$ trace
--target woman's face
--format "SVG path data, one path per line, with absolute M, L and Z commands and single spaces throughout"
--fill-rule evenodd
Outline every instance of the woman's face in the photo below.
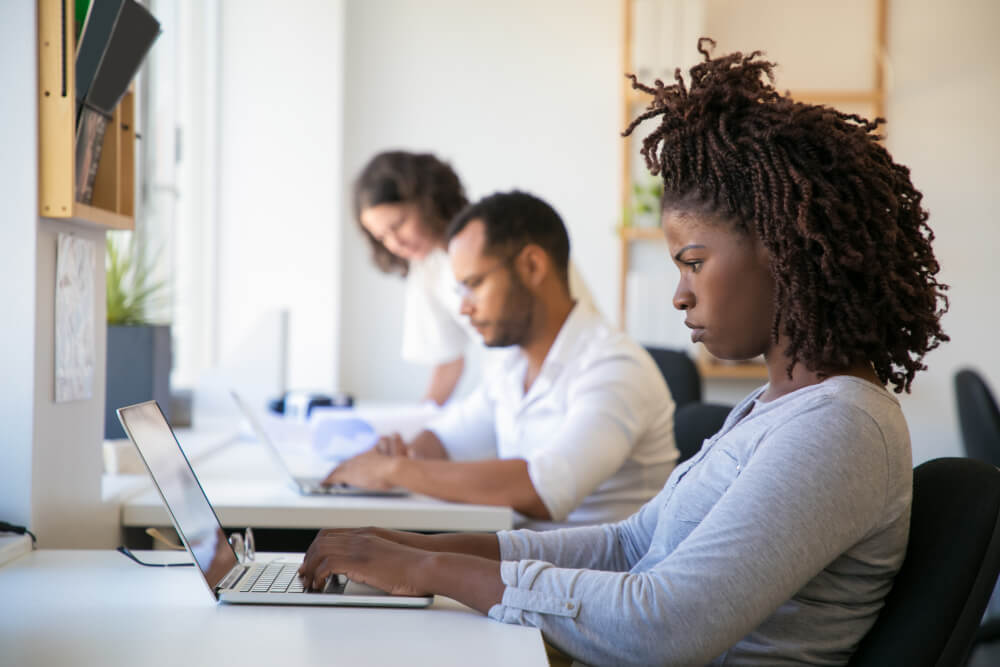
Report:
M 391 253 L 405 260 L 420 260 L 427 256 L 437 244 L 423 223 L 417 205 L 408 203 L 385 203 L 362 209 L 360 216 L 361 225 Z
M 697 214 L 664 211 L 662 225 L 670 254 L 679 270 L 680 277 L 673 299 L 673 306 L 685 313 L 685 324 L 692 329 L 692 340 L 703 343 L 712 354 L 720 359 L 745 360 L 769 352 L 772 346 L 770 333 L 774 310 L 774 282 L 770 271 L 768 254 L 755 235 L 742 233 L 734 228 Z

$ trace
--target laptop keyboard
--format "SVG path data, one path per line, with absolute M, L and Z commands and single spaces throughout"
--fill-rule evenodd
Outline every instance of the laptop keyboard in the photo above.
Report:
M 295 563 L 275 563 L 271 563 L 251 565 L 241 581 L 238 590 L 242 592 L 276 592 L 301 593 L 305 592 L 302 582 L 297 575 L 299 564 Z

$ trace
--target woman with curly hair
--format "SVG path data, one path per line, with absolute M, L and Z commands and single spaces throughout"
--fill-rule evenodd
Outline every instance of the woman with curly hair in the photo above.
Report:
M 625 132 L 652 118 L 660 122 L 641 147 L 649 168 L 663 178 L 662 225 L 670 255 L 681 272 L 673 300 L 697 340 L 722 359 L 766 358 L 769 380 L 734 408 L 721 430 L 673 472 L 662 492 L 631 517 L 619 523 L 541 533 L 508 530 L 495 535 L 421 536 L 382 530 L 321 532 L 311 546 L 301 572 L 312 583 L 336 571 L 393 592 L 447 594 L 502 621 L 539 627 L 548 642 L 574 658 L 595 665 L 703 664 L 844 665 L 876 618 L 906 553 L 912 490 L 910 438 L 895 392 L 908 391 L 926 353 L 948 339 L 938 323 L 947 305 L 920 196 L 904 167 L 895 163 L 874 134 L 880 122 L 793 100 L 776 92 L 771 83 L 773 65 L 754 53 L 711 58 L 702 41 L 698 45 L 706 59 L 673 85 L 634 86 L 654 95 L 649 108 Z
M 452 218 L 468 204 L 463 185 L 452 167 L 432 154 L 400 151 L 388 151 L 377 154 L 363 167 L 354 184 L 353 193 L 354 216 L 372 251 L 374 264 L 385 273 L 398 273 L 406 278 L 406 296 L 402 334 L 402 356 L 405 361 L 434 367 L 424 399 L 443 405 L 452 394 L 464 371 L 465 349 L 470 340 L 479 340 L 479 336 L 460 312 L 460 300 L 445 249 L 445 231 Z M 591 302 L 590 294 L 575 268 L 571 263 L 570 288 L 575 298 Z

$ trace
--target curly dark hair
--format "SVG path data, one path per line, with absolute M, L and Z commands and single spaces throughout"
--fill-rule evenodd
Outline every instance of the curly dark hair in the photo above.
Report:
M 702 37 L 697 45 L 705 60 L 691 68 L 687 87 L 678 67 L 673 85 L 643 85 L 630 75 L 633 87 L 654 96 L 648 108 L 625 129 L 625 137 L 645 120 L 659 116 L 659 125 L 642 142 L 641 152 L 650 171 L 664 180 L 663 211 L 697 212 L 757 236 L 770 253 L 776 308 L 770 336 L 787 338 L 791 369 L 798 362 L 823 375 L 842 371 L 861 361 L 871 363 L 879 379 L 899 392 L 908 391 L 917 371 L 924 370 L 923 355 L 948 339 L 939 323 L 948 306 L 947 287 L 936 279 L 940 267 L 930 247 L 934 237 L 921 204 L 922 195 L 911 183 L 909 169 L 894 162 L 875 132 L 884 119 L 869 120 L 825 106 L 799 103 L 773 88 L 773 63 L 760 59 L 761 51 L 711 58 L 708 47 L 716 42 Z
M 354 217 L 360 229 L 371 245 L 374 263 L 385 273 L 397 272 L 404 277 L 408 271 L 408 261 L 392 253 L 361 225 L 360 216 L 364 209 L 386 203 L 398 204 L 413 203 L 418 207 L 422 223 L 435 238 L 443 240 L 445 230 L 452 217 L 468 204 L 464 188 L 455 171 L 446 163 L 429 153 L 414 153 L 402 151 L 387 151 L 375 155 L 360 172 L 353 186 L 353 199 Z

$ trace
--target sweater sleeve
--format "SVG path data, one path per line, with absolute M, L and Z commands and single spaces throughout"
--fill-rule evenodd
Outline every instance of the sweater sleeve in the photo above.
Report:
M 636 564 L 649 547 L 656 524 L 660 507 L 663 503 L 664 492 L 662 492 L 645 504 L 637 513 L 626 519 L 616 523 L 568 528 L 543 532 L 528 530 L 501 531 L 497 533 L 502 561 L 539 560 L 549 562 L 564 568 L 580 568 L 600 570 L 626 571 Z
M 701 465 L 716 466 L 730 476 L 728 486 L 717 491 L 705 508 L 678 507 L 671 497 L 660 511 L 649 553 L 630 571 L 599 571 L 578 567 L 568 568 L 536 559 L 504 560 L 500 573 L 506 586 L 501 603 L 489 610 L 492 619 L 538 627 L 550 643 L 580 660 L 595 665 L 704 664 L 718 656 L 758 626 L 833 561 L 872 530 L 885 507 L 887 466 L 885 439 L 875 421 L 860 409 L 844 406 L 841 410 L 806 411 L 771 432 L 744 466 L 721 446 L 706 456 Z M 657 551 L 659 542 L 669 542 L 676 531 L 686 534 L 677 544 Z M 692 529 L 691 516 L 699 515 Z M 552 555 L 540 548 L 537 555 Z

